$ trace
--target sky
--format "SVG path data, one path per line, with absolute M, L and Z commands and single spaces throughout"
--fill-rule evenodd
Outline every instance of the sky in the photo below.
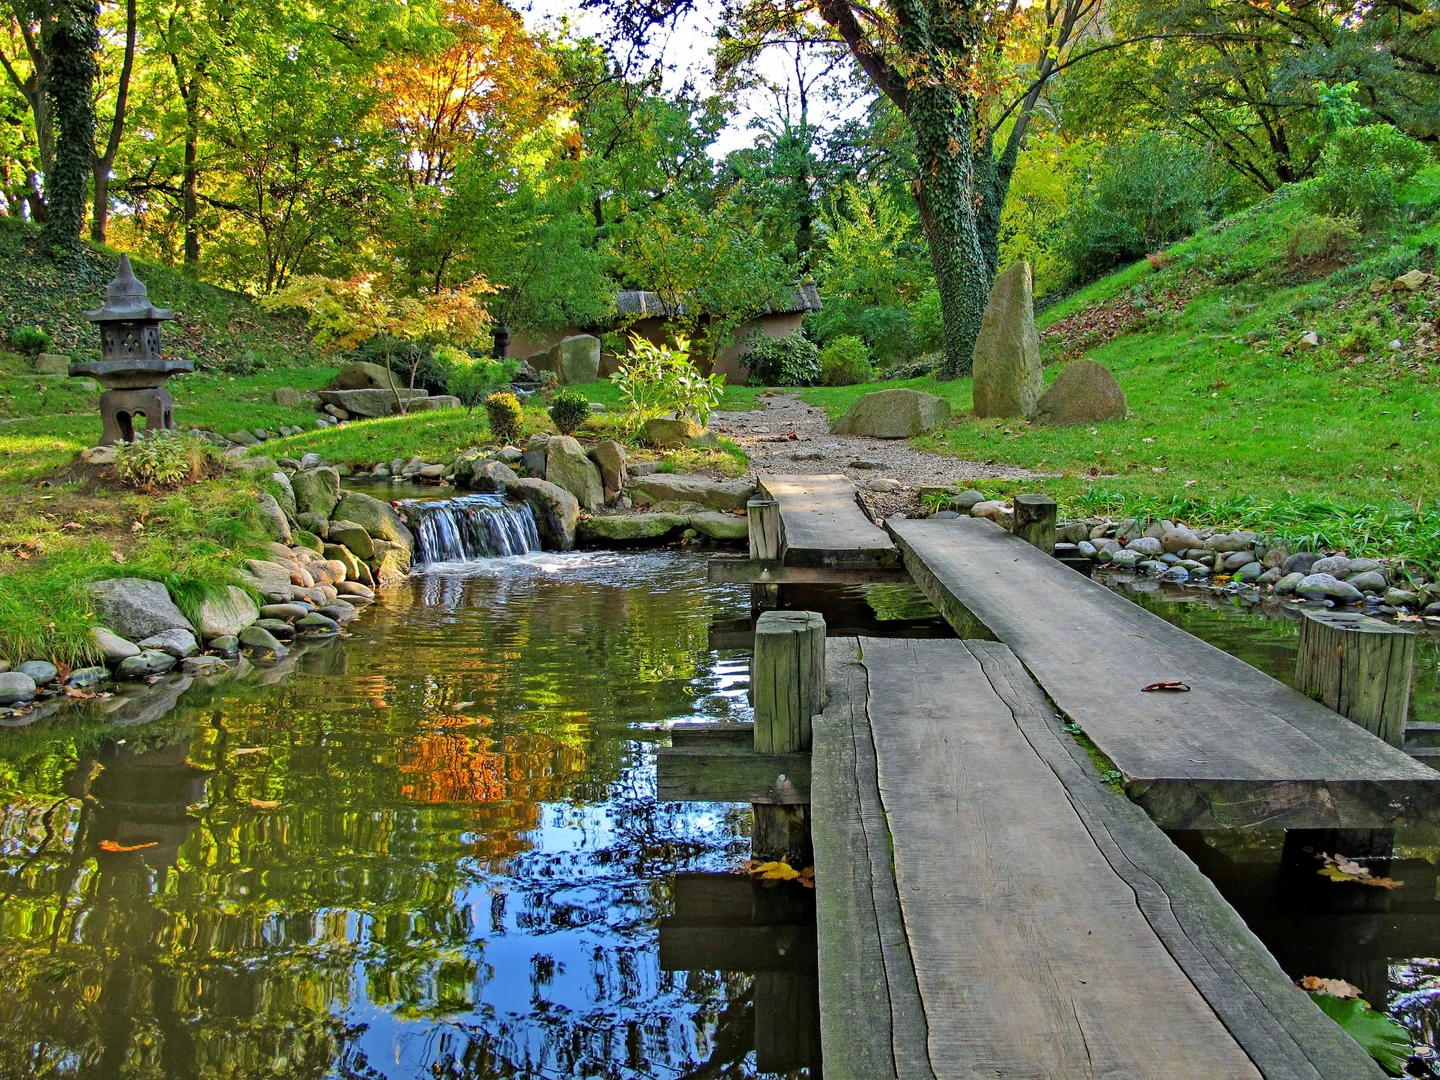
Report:
M 662 56 L 666 67 L 666 88 L 674 90 L 689 79 L 704 92 L 713 88 L 713 61 L 710 55 L 720 5 L 713 0 L 699 0 L 695 11 L 673 29 L 665 40 Z M 575 0 L 519 0 L 518 7 L 531 30 L 555 30 L 567 21 L 576 36 L 592 36 L 603 40 L 608 27 L 603 17 L 596 12 L 581 10 Z M 768 96 L 758 90 L 742 96 L 738 110 L 709 151 L 716 160 L 735 150 L 752 146 L 758 134 L 748 126 L 756 116 L 772 113 Z M 786 57 L 776 49 L 762 56 L 760 67 L 762 75 L 774 81 L 794 82 Z M 863 105 L 853 104 L 816 115 L 816 105 L 812 104 L 812 120 L 820 126 L 862 112 Z

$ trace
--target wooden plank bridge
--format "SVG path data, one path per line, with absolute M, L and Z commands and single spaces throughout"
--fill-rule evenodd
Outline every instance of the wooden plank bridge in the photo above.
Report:
M 759 520 L 752 519 L 752 556 L 780 572 L 760 589 L 769 603 L 792 554 L 807 569 L 894 574 L 897 558 L 961 635 L 955 639 L 830 635 L 815 613 L 763 611 L 754 622 L 755 724 L 687 727 L 660 756 L 661 799 L 738 799 L 756 804 L 755 855 L 814 864 L 819 1050 L 809 1033 L 781 1037 L 774 1016 L 808 1016 L 765 974 L 766 1060 L 803 1063 L 821 1055 L 826 1080 L 942 1080 L 977 1077 L 1280 1078 L 1339 1080 L 1383 1075 L 1371 1059 L 1300 991 L 1230 905 L 1161 828 L 1381 829 L 1440 817 L 1440 776 L 1332 711 L 1148 613 L 1050 557 L 1042 504 L 1027 507 L 1026 539 L 976 519 L 892 521 L 888 535 L 863 516 L 847 481 L 766 477 Z M 777 927 L 744 909 L 733 934 L 705 932 L 710 956 L 754 936 L 758 972 L 773 972 L 775 949 L 794 946 L 794 927 Z M 1184 694 L 1145 693 L 1148 683 L 1180 679 L 1192 687 Z M 685 950 L 671 944 L 665 966 L 676 967 Z

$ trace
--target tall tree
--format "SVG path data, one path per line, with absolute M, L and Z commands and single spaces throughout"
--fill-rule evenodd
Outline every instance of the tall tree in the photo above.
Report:
M 914 134 L 919 170 L 912 187 L 927 238 L 943 312 L 944 331 L 942 376 L 952 379 L 969 373 L 981 318 L 998 257 L 1001 212 L 1027 126 L 1047 83 L 1068 61 L 1078 42 L 1095 27 L 1101 8 L 1100 0 L 1048 0 L 1024 8 L 1015 0 L 744 0 L 729 13 L 728 32 L 736 43 L 756 51 L 780 42 L 816 41 L 818 23 L 828 29 L 823 38 L 843 43 L 866 78 L 900 110 Z M 589 0 L 590 4 L 611 10 L 623 34 L 642 40 L 653 27 L 691 9 L 694 0 Z
M 81 227 L 84 221 L 94 142 L 95 118 L 93 91 L 98 68 L 96 54 L 99 47 L 98 7 L 93 0 L 55 0 L 49 20 L 45 25 L 42 46 L 50 64 L 44 87 L 56 124 L 56 142 L 53 162 L 46 176 L 47 215 L 43 235 L 52 249 L 68 252 L 79 247 Z
M 92 150 L 93 200 L 91 226 L 91 239 L 97 243 L 104 244 L 107 238 L 107 226 L 110 209 L 110 190 L 111 172 L 119 151 L 125 128 L 130 87 L 135 61 L 138 33 L 137 0 L 123 0 L 122 56 L 114 87 L 112 109 L 103 148 Z

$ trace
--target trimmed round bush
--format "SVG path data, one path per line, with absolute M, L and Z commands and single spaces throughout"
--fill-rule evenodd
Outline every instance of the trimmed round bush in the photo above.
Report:
M 589 401 L 582 393 L 566 388 L 562 388 L 555 391 L 547 408 L 549 415 L 562 435 L 569 435 L 580 427 L 590 415 Z
M 492 435 L 503 443 L 512 443 L 517 441 L 521 432 L 522 420 L 522 411 L 520 403 L 513 392 L 497 392 L 489 395 L 485 400 L 485 406 Z

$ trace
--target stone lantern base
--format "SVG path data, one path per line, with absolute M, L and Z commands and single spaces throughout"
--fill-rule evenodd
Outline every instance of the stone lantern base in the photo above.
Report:
M 134 417 L 141 414 L 146 418 L 146 431 L 174 429 L 173 404 L 169 391 L 162 386 L 156 387 L 107 390 L 102 394 L 99 403 L 102 419 L 102 434 L 99 445 L 109 445 L 119 441 L 133 442 L 135 437 Z

